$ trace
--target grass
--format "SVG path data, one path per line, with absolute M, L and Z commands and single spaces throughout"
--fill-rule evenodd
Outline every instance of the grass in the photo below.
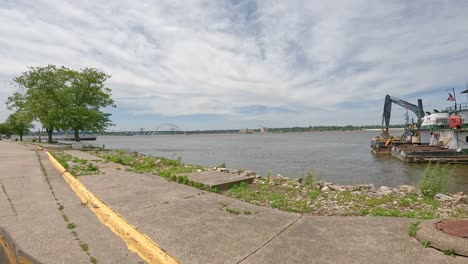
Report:
M 256 189 L 252 189 L 247 183 L 242 182 L 240 184 L 233 186 L 228 190 L 228 194 L 229 194 L 237 198 L 253 204 L 272 207 L 280 210 L 294 212 L 309 212 L 313 210 L 307 206 L 307 200 L 304 199 L 296 200 L 297 195 L 299 195 L 299 190 L 292 188 L 288 188 L 284 190 L 277 192 L 273 190 L 276 187 L 271 187 L 272 185 L 267 184 L 262 186 L 258 185 Z M 273 179 L 271 183 L 275 183 Z
M 67 226 L 68 229 L 72 229 L 76 228 L 76 224 L 72 223 L 68 223 Z
M 456 256 L 456 253 L 454 249 L 445 249 L 447 250 L 442 250 L 442 252 L 446 255 L 454 257 Z
M 308 175 L 304 177 L 303 182 L 303 184 L 307 186 L 311 186 L 315 183 L 316 179 L 316 178 L 312 173 L 308 173 Z
M 449 179 L 453 171 L 454 167 L 449 164 L 443 164 L 435 163 L 437 164 L 428 163 L 422 173 L 422 180 L 420 184 L 420 188 L 423 195 L 427 197 L 434 197 L 438 193 L 443 193 L 447 191 L 449 186 Z
M 89 249 L 88 244 L 80 244 L 81 249 L 86 252 L 88 252 Z
M 419 226 L 420 222 L 419 221 L 417 222 L 411 223 L 408 228 L 408 235 L 411 237 L 415 237 L 418 230 L 419 230 Z
M 219 164 L 217 167 L 220 168 L 226 168 L 226 164 L 224 163 Z
M 230 213 L 233 214 L 237 215 L 241 214 L 241 210 L 233 208 L 227 207 L 226 206 L 225 210 Z
M 156 157 L 140 154 L 135 152 L 131 153 L 127 152 L 124 150 L 116 150 L 112 151 L 106 150 L 98 150 L 93 153 L 107 161 L 121 164 L 130 167 L 130 169 L 127 168 L 126 171 L 145 172 L 160 176 L 170 181 L 194 187 L 201 190 L 207 190 L 212 192 L 219 193 L 219 189 L 215 187 L 211 188 L 200 182 L 194 182 L 184 175 L 179 175 L 185 173 L 190 173 L 204 169 L 200 166 L 194 165 L 189 165 L 182 162 L 180 156 L 177 160 L 169 159 L 162 157 Z
M 431 242 L 427 241 L 421 241 L 421 245 L 425 248 L 427 248 L 431 246 Z
M 250 185 L 243 183 L 232 187 L 224 193 L 235 198 L 257 205 L 270 207 L 289 212 L 305 213 L 309 213 L 317 215 L 338 215 L 400 217 L 422 219 L 432 219 L 440 216 L 440 211 L 441 203 L 433 198 L 427 197 L 421 197 L 415 194 L 407 194 L 401 195 L 393 194 L 377 196 L 373 196 L 351 191 L 335 192 L 325 192 L 318 189 L 315 184 L 310 184 L 303 180 L 304 185 L 298 186 L 293 182 L 279 181 L 275 178 L 263 178 L 262 180 Z M 468 211 L 459 209 L 453 211 L 453 215 L 460 217 L 464 217 L 468 216 Z
M 87 175 L 100 174 L 102 173 L 97 166 L 93 164 L 88 162 L 88 160 L 76 158 L 69 154 L 59 151 L 50 152 L 56 160 L 67 170 L 74 176 Z
M 90 263 L 97 264 L 98 262 L 98 260 L 94 257 L 90 257 Z

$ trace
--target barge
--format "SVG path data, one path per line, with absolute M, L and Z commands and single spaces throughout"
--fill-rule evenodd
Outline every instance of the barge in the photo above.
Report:
M 424 112 L 423 107 L 422 100 L 418 99 L 418 106 L 399 99 L 387 95 L 385 101 L 382 121 L 382 125 L 385 125 L 380 136 L 372 139 L 371 142 L 372 153 L 377 154 L 384 154 L 391 155 L 405 162 L 417 163 L 428 162 L 455 163 L 463 163 L 468 164 L 468 102 L 459 104 L 455 103 L 453 107 L 448 107 L 444 110 L 434 110 L 434 112 Z M 396 104 L 401 106 L 414 113 L 417 117 L 418 122 L 407 123 L 407 127 L 401 137 L 392 137 L 388 132 L 392 104 Z M 449 101 L 456 100 L 450 94 Z M 467 90 L 462 93 L 468 93 Z

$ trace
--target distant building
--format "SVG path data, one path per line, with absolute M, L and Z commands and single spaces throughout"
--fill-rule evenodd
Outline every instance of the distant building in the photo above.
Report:
M 260 129 L 260 133 L 265 134 L 263 133 L 268 133 L 269 128 L 265 127 L 262 126 Z
M 241 134 L 252 134 L 253 132 L 247 128 L 244 129 L 243 127 L 239 132 Z

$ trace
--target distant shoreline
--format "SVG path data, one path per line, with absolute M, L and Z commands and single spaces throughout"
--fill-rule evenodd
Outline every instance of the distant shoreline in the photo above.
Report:
M 272 129 L 265 133 L 260 132 L 260 130 L 250 130 L 245 133 L 240 132 L 240 130 L 211 130 L 189 131 L 137 131 L 107 132 L 102 133 L 98 133 L 98 135 L 105 136 L 122 136 L 145 135 L 175 135 L 180 134 L 178 135 L 211 134 L 242 134 L 246 135 L 257 134 L 274 134 L 297 133 L 305 133 L 328 132 L 358 132 L 377 131 L 381 131 L 382 128 L 367 128 L 345 129 L 315 129 L 311 129 L 303 130 L 298 130 L 286 129 L 282 130 L 278 129 Z M 401 127 L 394 127 L 388 129 L 391 131 L 402 131 L 405 129 Z

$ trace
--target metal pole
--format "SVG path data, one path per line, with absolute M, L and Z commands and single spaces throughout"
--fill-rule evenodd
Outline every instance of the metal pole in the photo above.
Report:
M 453 92 L 454 99 L 455 105 L 455 115 L 459 114 L 457 112 L 457 103 L 456 99 L 455 90 L 456 89 L 452 88 Z

